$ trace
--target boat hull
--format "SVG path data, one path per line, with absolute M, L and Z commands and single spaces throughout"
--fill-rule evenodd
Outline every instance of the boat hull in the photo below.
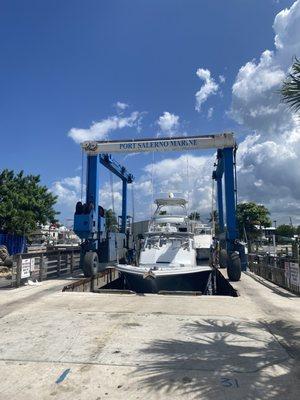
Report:
M 149 275 L 145 277 L 140 274 L 131 273 L 127 272 L 120 272 L 124 278 L 125 284 L 127 289 L 134 291 L 137 293 L 157 293 L 161 291 L 199 291 L 204 293 L 206 288 L 208 279 L 211 271 L 206 270 L 204 271 L 199 271 L 191 273 L 182 274 L 176 274 L 160 276 L 155 276 Z

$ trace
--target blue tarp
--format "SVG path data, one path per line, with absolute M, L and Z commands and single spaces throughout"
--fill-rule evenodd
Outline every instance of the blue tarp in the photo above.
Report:
M 16 235 L 0 233 L 0 245 L 5 245 L 7 248 L 10 255 L 21 253 L 25 253 L 27 245 L 25 237 Z

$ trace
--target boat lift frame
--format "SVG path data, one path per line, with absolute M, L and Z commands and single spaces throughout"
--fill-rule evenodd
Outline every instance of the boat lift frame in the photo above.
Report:
M 87 154 L 87 184 L 86 199 L 87 203 L 93 202 L 94 212 L 92 219 L 92 225 L 97 232 L 99 190 L 99 166 L 98 157 L 101 164 L 121 178 L 123 183 L 122 198 L 122 222 L 121 231 L 125 233 L 127 216 L 126 214 L 127 192 L 127 184 L 132 182 L 133 176 L 127 172 L 125 168 L 112 159 L 111 153 L 165 152 L 170 151 L 188 151 L 202 149 L 217 149 L 217 161 L 216 168 L 213 173 L 213 178 L 217 183 L 218 220 L 221 232 L 225 238 L 225 248 L 223 249 L 229 277 L 233 280 L 240 280 L 242 249 L 238 237 L 236 222 L 236 190 L 235 163 L 234 163 L 236 148 L 237 148 L 233 133 L 232 132 L 219 134 L 164 138 L 137 139 L 106 141 L 86 141 L 81 144 L 82 148 Z M 222 185 L 224 176 L 225 219 L 224 216 L 223 193 Z M 94 246 L 89 246 L 91 250 L 96 250 Z M 92 255 L 89 260 L 93 260 Z M 92 236 L 90 240 L 94 240 Z M 224 222 L 226 219 L 226 226 Z

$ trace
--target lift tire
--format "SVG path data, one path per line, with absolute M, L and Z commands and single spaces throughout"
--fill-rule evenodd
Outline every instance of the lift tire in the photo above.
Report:
M 240 280 L 241 276 L 241 261 L 238 253 L 233 253 L 228 256 L 228 259 L 227 272 L 229 280 L 235 282 Z
M 226 249 L 221 249 L 219 253 L 219 264 L 220 268 L 227 268 L 228 264 L 228 255 Z
M 83 268 L 84 276 L 87 277 L 91 277 L 95 276 L 98 272 L 98 267 L 99 263 L 98 256 L 96 252 L 95 252 L 90 251 L 86 253 L 83 260 Z

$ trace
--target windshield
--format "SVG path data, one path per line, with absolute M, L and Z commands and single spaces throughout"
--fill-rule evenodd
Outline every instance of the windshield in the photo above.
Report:
M 204 227 L 206 228 L 198 228 L 195 230 L 195 234 L 202 234 L 211 235 L 211 228 L 210 228 Z
M 171 235 L 167 237 L 164 235 L 155 235 L 151 236 L 148 236 L 145 241 L 143 249 L 158 248 L 165 246 L 170 243 L 172 247 L 178 247 L 178 248 L 182 247 L 187 248 L 185 247 L 190 247 L 190 243 L 191 241 L 189 237 L 182 236 L 176 235 L 173 236 Z

